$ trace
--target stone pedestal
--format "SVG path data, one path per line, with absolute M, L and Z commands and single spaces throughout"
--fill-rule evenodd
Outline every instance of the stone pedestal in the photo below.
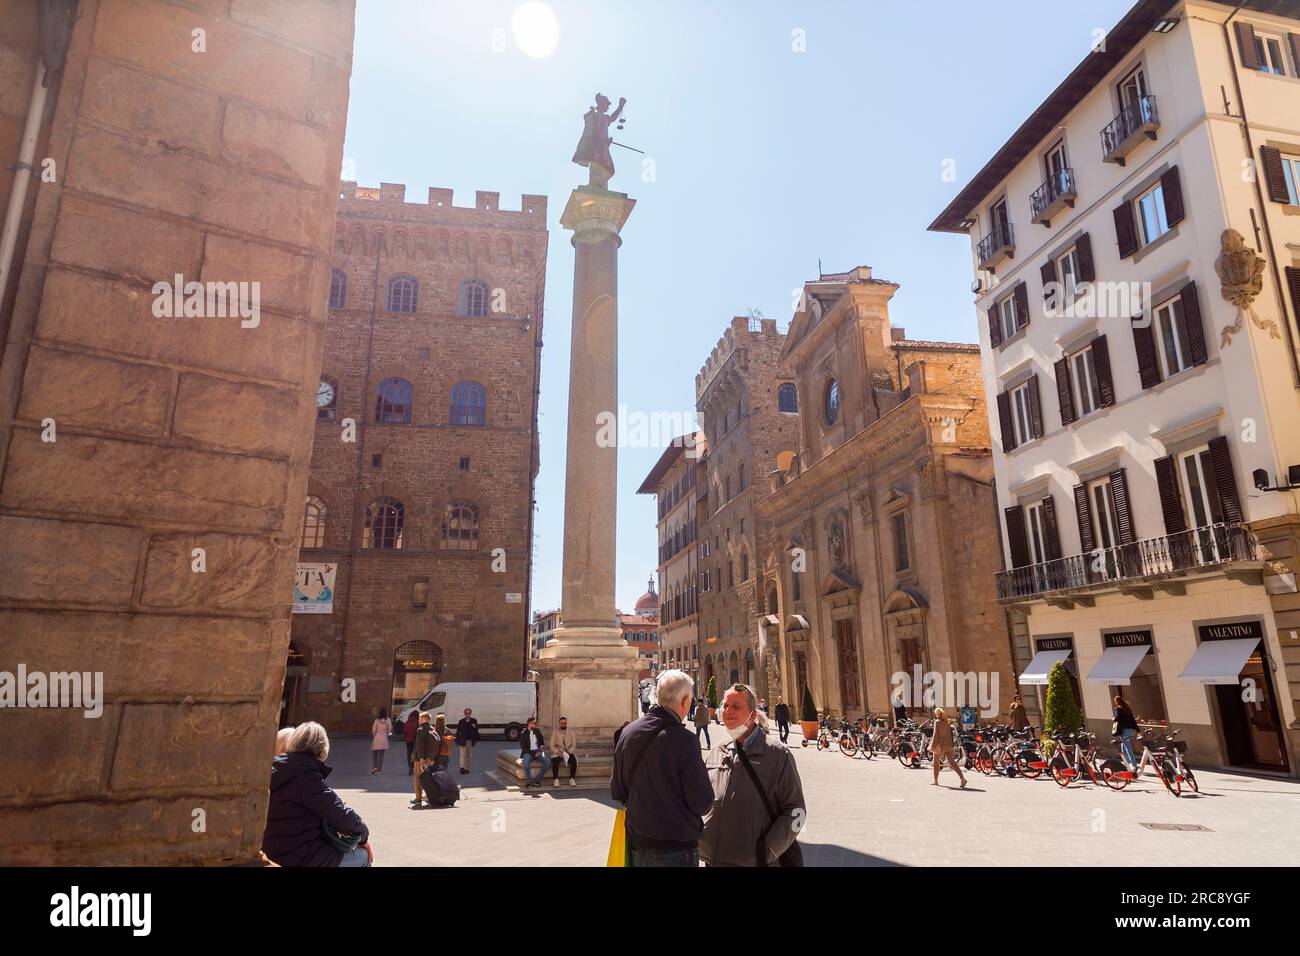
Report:
M 610 416 L 617 415 L 617 259 L 621 229 L 636 202 L 625 194 L 587 184 L 574 190 L 560 218 L 561 226 L 572 231 L 575 257 L 565 496 L 565 524 L 562 581 L 561 623 L 534 665 L 538 673 L 538 715 L 544 734 L 553 734 L 562 715 L 579 740 L 580 773 L 583 751 L 590 755 L 589 763 L 612 750 L 614 730 L 637 715 L 637 675 L 640 668 L 637 652 L 622 639 L 615 608 L 617 457 L 617 427 L 609 428 Z

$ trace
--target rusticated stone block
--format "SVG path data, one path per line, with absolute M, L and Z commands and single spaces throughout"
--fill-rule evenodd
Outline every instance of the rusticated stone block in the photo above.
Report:
M 264 312 L 257 328 L 241 328 L 239 318 L 154 318 L 152 311 L 153 295 L 146 289 L 53 268 L 47 276 L 37 332 L 40 338 L 101 349 L 131 356 L 300 384 L 311 337 L 310 326 L 304 321 Z M 95 322 L 84 321 L 87 314 L 95 315 Z
M 173 420 L 173 435 L 219 449 L 280 458 L 285 458 L 302 439 L 296 434 L 301 396 L 293 390 L 228 381 L 195 374 L 186 374 L 181 377 Z
M 249 779 L 250 771 L 260 755 L 257 748 L 261 736 L 256 705 L 247 703 L 225 704 L 208 703 L 191 705 L 163 704 L 126 704 L 123 709 L 110 785 L 110 792 L 155 788 L 161 786 L 201 789 Z
M 236 103 L 227 105 L 222 132 L 224 158 L 259 171 L 300 180 L 314 186 L 322 186 L 326 180 L 327 147 L 324 136 L 316 130 L 301 123 L 284 120 L 266 113 L 246 108 Z
M 156 0 L 102 0 L 95 25 L 94 51 L 108 54 L 172 78 L 197 83 L 221 95 L 235 97 L 293 116 L 303 115 L 309 87 L 311 56 L 236 25 Z M 197 55 L 192 50 L 192 31 L 199 27 L 207 32 L 206 52 Z M 267 7 L 280 7 L 281 3 L 272 3 Z
M 320 242 L 319 192 L 242 172 L 231 176 L 232 168 L 186 152 L 170 151 L 160 145 L 142 144 L 104 130 L 80 126 L 68 160 L 67 184 L 76 189 L 158 209 L 180 216 L 309 248 Z
M 42 444 L 37 433 L 19 433 L 13 442 L 0 499 L 5 506 L 138 519 L 149 519 L 210 526 L 215 523 L 255 530 L 276 530 L 283 524 L 284 492 L 287 476 L 284 463 L 184 449 L 167 448 L 124 441 L 63 435 L 56 443 Z M 96 558 L 93 567 L 110 564 L 99 544 L 80 553 Z M 65 567 L 50 579 L 76 576 Z
M 99 58 L 89 60 L 82 97 L 83 115 L 105 125 L 115 127 L 135 137 L 163 144 L 170 149 L 185 148 L 215 155 L 220 138 L 222 100 L 210 91 L 169 81 L 152 74 Z
M 2 515 L 0 525 L 0 599 L 93 605 L 129 606 L 142 535 L 138 529 L 107 525 Z M 45 444 L 29 433 L 15 438 L 14 447 L 26 446 L 36 457 L 65 443 L 63 438 L 56 444 Z M 55 468 L 47 472 L 46 481 L 69 487 L 80 483 L 73 473 Z M 16 470 L 11 462 L 10 475 Z
M 38 423 L 47 417 L 55 419 L 56 427 L 73 426 L 131 435 L 160 436 L 165 428 L 172 374 L 170 369 L 58 351 L 36 346 L 29 355 L 18 418 Z
M 153 537 L 150 541 L 141 601 L 145 606 L 223 609 L 254 609 L 289 603 L 292 590 L 277 574 L 282 565 L 271 541 L 264 537 L 207 534 Z M 206 571 L 194 571 L 194 548 L 203 548 Z
M 105 866 L 137 865 L 141 863 L 178 865 L 224 858 L 239 862 L 241 842 L 248 799 L 236 796 L 138 800 L 130 803 L 70 802 L 37 807 L 0 809 L 0 866 L 81 866 L 87 863 L 87 848 L 91 848 L 94 863 Z M 203 830 L 196 831 L 196 820 L 203 820 Z M 198 809 L 204 810 L 202 818 L 195 816 Z
M 254 281 L 259 283 L 260 306 L 294 314 L 309 315 L 315 300 L 312 290 L 314 260 L 275 247 L 209 233 L 205 244 L 200 279 L 205 282 Z M 320 299 L 324 299 L 327 292 L 322 290 Z
M 0 610 L 0 633 L 3 637 L 0 668 L 12 670 L 15 661 L 24 661 L 30 669 L 45 671 L 103 671 L 105 693 L 115 697 L 187 693 L 251 696 L 260 693 L 265 682 L 266 661 L 275 638 L 274 625 L 264 620 L 101 612 Z M 158 653 L 165 646 L 170 653 Z
M 99 718 L 86 718 L 82 710 L 65 708 L 18 709 L 2 708 L 0 712 L 0 737 L 4 742 L 4 766 L 14 772 L 0 773 L 0 799 L 32 799 L 58 796 L 91 797 L 101 793 L 100 782 L 112 724 L 108 708 Z M 38 669 L 31 661 L 11 660 L 6 653 L 2 667 L 15 673 L 18 663 L 27 663 L 29 672 Z
M 176 272 L 192 279 L 196 274 L 203 248 L 203 235 L 196 229 L 154 217 L 103 204 L 75 194 L 64 194 L 51 253 L 53 261 L 111 273 L 151 285 L 158 280 L 172 281 Z
M 283 0 L 275 4 L 268 4 L 263 0 L 232 0 L 230 14 L 231 19 L 256 29 L 287 40 L 298 46 L 305 46 L 314 50 L 335 51 L 349 44 L 352 33 L 353 0 Z

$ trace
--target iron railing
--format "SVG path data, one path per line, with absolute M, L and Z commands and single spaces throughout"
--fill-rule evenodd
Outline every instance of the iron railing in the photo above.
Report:
M 1064 199 L 1072 200 L 1077 195 L 1074 176 L 1072 168 L 1066 167 L 1052 172 L 1047 179 L 1031 194 L 1032 219 L 1036 222 L 1056 201 Z
M 1258 560 L 1256 542 L 1248 529 L 1240 523 L 1219 523 L 1164 536 L 1145 539 L 1127 544 L 999 572 L 996 576 L 999 600 L 1029 597 L 1068 589 L 1091 588 L 1243 561 Z
M 994 223 L 989 233 L 980 240 L 977 246 L 977 258 L 981 265 L 989 261 L 1001 249 L 1005 247 L 1014 247 L 1014 242 L 1012 226 L 1009 222 Z
M 1103 146 L 1103 157 L 1109 157 L 1143 126 L 1159 123 L 1156 97 L 1152 95 L 1145 95 L 1134 98 L 1100 133 Z

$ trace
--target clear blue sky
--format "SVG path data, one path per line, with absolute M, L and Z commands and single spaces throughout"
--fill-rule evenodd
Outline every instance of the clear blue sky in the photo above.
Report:
M 634 410 L 669 412 L 693 409 L 695 375 L 732 316 L 757 308 L 786 327 L 797 287 L 817 274 L 864 264 L 901 286 L 891 305 L 891 320 L 916 338 L 977 341 L 968 247 L 963 238 L 925 232 L 928 224 L 1024 119 L 1086 54 L 1096 29 L 1109 30 L 1132 0 L 888 3 L 857 0 L 552 0 L 560 40 L 547 59 L 525 56 L 511 34 L 511 16 L 519 0 L 359 0 L 345 157 L 353 162 L 359 184 L 405 183 L 408 197 L 421 197 L 429 185 L 455 189 L 455 204 L 472 207 L 475 189 L 500 191 L 502 208 L 517 208 L 522 193 L 548 194 L 550 239 L 540 409 L 541 470 L 538 479 L 533 608 L 559 607 L 572 250 L 557 220 L 570 190 L 587 177 L 569 162 L 594 93 L 628 97 L 626 129 L 614 138 L 646 151 L 655 163 L 655 181 L 643 181 L 640 155 L 616 149 L 613 186 L 637 199 L 620 254 L 620 401 Z M 634 494 L 661 449 L 621 449 L 619 465 L 617 603 L 629 612 L 657 563 L 654 499 Z M 956 161 L 956 182 L 943 181 L 942 163 Z M 804 30 L 806 52 L 793 52 L 794 30 Z

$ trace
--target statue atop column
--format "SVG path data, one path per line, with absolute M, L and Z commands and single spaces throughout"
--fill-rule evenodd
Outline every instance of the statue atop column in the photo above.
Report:
M 584 117 L 584 129 L 572 159 L 573 163 L 589 169 L 589 185 L 605 189 L 615 170 L 610 150 L 612 138 L 609 134 L 610 125 L 619 121 L 626 102 L 625 98 L 620 97 L 617 108 L 611 115 L 608 111 L 612 101 L 598 92 L 595 98 L 595 106 L 589 108 Z

